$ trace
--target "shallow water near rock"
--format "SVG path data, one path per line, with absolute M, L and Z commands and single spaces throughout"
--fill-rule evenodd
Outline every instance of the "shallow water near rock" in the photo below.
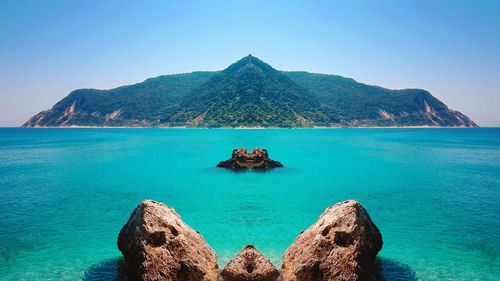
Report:
M 347 199 L 356 199 L 363 204 L 383 235 L 384 243 L 379 259 L 386 280 L 496 280 L 500 274 L 500 129 L 295 129 L 249 130 L 213 129 L 0 129 L 0 276 L 0 280 L 100 280 L 121 279 L 122 264 L 116 244 L 117 235 L 136 205 L 143 199 L 154 199 L 174 207 L 186 222 L 201 233 L 218 254 L 221 268 L 247 244 L 253 244 L 280 268 L 282 254 L 300 232 L 315 222 L 326 207 Z M 286 167 L 263 172 L 248 171 L 240 172 L 215 168 L 216 164 L 237 147 L 262 147 L 267 149 L 270 157 L 283 163 Z

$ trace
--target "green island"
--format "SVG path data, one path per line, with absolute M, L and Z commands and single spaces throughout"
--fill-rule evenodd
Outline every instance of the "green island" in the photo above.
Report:
M 353 79 L 335 75 L 319 74 L 300 71 L 279 71 L 250 54 L 221 71 L 199 71 L 182 74 L 166 75 L 148 79 L 143 82 L 108 90 L 80 89 L 73 91 L 50 109 L 40 112 L 28 120 L 23 127 L 68 127 L 72 126 L 119 127 L 286 127 L 405 127 L 409 126 L 444 127 L 477 127 L 471 119 L 459 112 L 451 109 L 427 91 L 420 89 L 392 90 L 357 82 Z

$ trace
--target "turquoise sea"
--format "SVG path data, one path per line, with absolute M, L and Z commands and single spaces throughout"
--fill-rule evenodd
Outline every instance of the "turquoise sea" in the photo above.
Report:
M 298 234 L 314 222 L 326 207 L 347 199 L 356 199 L 364 205 L 381 231 L 385 242 L 378 259 L 387 280 L 500 280 L 500 129 L 280 129 L 258 130 L 206 129 L 31 129 L 0 129 L 0 280 L 112 280 L 118 275 L 122 266 L 121 255 L 116 246 L 118 232 L 135 206 L 143 199 L 152 199 L 163 202 L 175 208 L 186 222 L 201 233 L 218 254 L 221 268 L 247 243 L 253 243 L 279 267 L 282 254 Z M 231 150 L 237 147 L 263 147 L 268 149 L 271 157 L 284 163 L 285 168 L 264 172 L 234 172 L 214 167 L 217 163 L 230 157 Z

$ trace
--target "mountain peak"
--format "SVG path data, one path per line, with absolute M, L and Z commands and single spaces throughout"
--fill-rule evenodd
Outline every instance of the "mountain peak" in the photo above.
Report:
M 240 64 L 238 63 L 247 64 L 265 64 L 265 62 L 264 62 L 258 58 L 250 54 L 246 56 L 235 62 L 234 64 Z
M 244 69 L 255 68 L 262 70 L 260 71 L 269 72 L 278 72 L 277 70 L 272 67 L 268 64 L 256 57 L 250 54 L 249 54 L 232 64 L 223 71 L 223 72 L 227 73 L 231 73 L 238 72 Z
M 261 61 L 261 60 L 251 54 L 248 54 L 248 55 L 240 59 L 239 61 L 244 60 L 250 62 L 253 60 Z

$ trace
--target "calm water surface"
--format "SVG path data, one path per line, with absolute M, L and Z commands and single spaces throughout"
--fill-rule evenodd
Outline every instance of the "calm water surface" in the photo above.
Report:
M 129 129 L 0 129 L 0 280 L 113 280 L 121 263 L 116 244 L 117 234 L 135 206 L 143 199 L 155 199 L 174 207 L 188 224 L 199 230 L 218 254 L 221 267 L 246 244 L 253 243 L 279 267 L 282 254 L 299 233 L 313 223 L 326 207 L 347 199 L 357 199 L 365 206 L 382 232 L 384 245 L 379 261 L 388 280 L 498 280 L 500 271 L 500 129 L 305 129 L 289 130 Z M 272 158 L 283 162 L 286 167 L 268 172 L 233 172 L 215 168 L 217 162 L 228 158 L 234 147 L 266 147 Z

